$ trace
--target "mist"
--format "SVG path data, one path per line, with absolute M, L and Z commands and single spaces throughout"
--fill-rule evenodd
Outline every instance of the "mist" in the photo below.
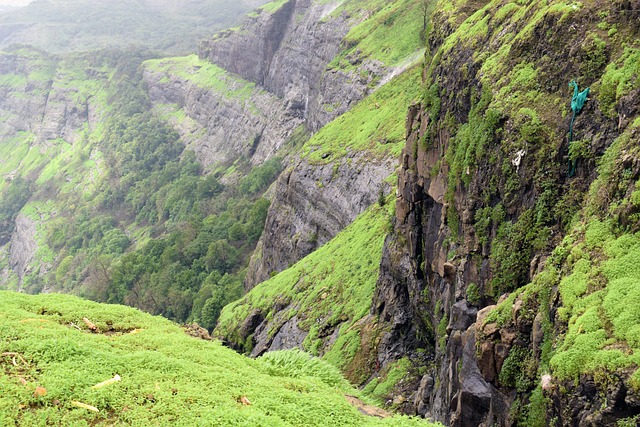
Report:
M 241 16 L 266 1 L 256 0 L 193 0 L 182 2 L 163 0 L 68 0 L 61 1 L 46 0 L 0 0 L 0 51 L 16 45 L 28 45 L 52 53 L 62 53 L 117 48 L 142 48 L 170 54 L 194 53 L 200 40 L 210 37 L 220 30 L 236 24 Z

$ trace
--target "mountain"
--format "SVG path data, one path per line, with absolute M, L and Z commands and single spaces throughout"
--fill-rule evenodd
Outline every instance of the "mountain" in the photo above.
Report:
M 291 253 L 280 256 L 279 263 L 292 263 L 324 244 L 391 187 L 384 181 L 393 170 L 393 158 L 401 149 L 403 104 L 417 94 L 415 67 L 396 89 L 407 94 L 375 113 L 378 130 L 366 127 L 349 144 L 354 148 L 352 161 L 338 154 L 335 159 L 314 147 L 321 139 L 305 144 L 310 134 L 371 92 L 377 101 L 368 101 L 348 123 L 334 127 L 335 133 L 357 120 L 364 120 L 383 98 L 375 97 L 379 87 L 420 59 L 421 47 L 415 1 L 389 6 L 358 4 L 299 3 L 283 18 L 279 7 L 266 6 L 247 17 L 246 30 L 223 34 L 204 44 L 199 56 L 152 59 L 147 52 L 108 50 L 57 57 L 23 46 L 5 51 L 3 97 L 5 163 L 2 167 L 5 208 L 2 219 L 3 251 L 0 259 L 4 288 L 33 292 L 65 291 L 102 301 L 125 303 L 180 321 L 195 320 L 212 329 L 222 306 L 240 296 L 249 258 L 258 243 L 265 264 L 277 253 L 270 240 L 259 241 L 272 197 L 283 198 L 284 193 L 265 192 L 283 169 L 296 163 L 288 183 L 308 188 L 306 172 L 336 175 L 334 182 L 325 182 L 332 193 L 325 193 L 313 177 L 309 191 L 346 210 L 327 215 L 332 206 L 304 204 L 317 223 L 291 222 L 292 234 L 316 235 L 315 239 L 300 240 Z M 207 60 L 212 44 L 225 43 L 243 33 L 252 38 L 277 17 L 287 29 L 274 55 L 282 57 L 278 66 L 296 70 L 302 68 L 317 51 L 304 48 L 308 44 L 336 53 L 322 64 L 296 74 L 297 93 L 314 98 L 306 108 L 282 95 L 285 85 L 269 87 L 244 79 Z M 406 43 L 386 43 L 385 52 L 358 49 L 372 40 L 360 34 L 397 13 L 401 19 L 384 31 L 400 34 L 409 27 L 412 35 Z M 272 271 L 254 258 L 247 288 Z M 324 66 L 335 93 L 321 95 L 313 85 L 322 78 Z M 340 25 L 346 38 L 350 26 L 356 35 L 349 45 L 331 36 Z M 316 152 L 297 159 L 299 149 Z M 353 64 L 341 57 L 358 53 Z M 366 9 L 372 13 L 370 21 L 361 19 Z M 354 190 L 352 195 L 341 195 L 345 186 Z M 288 60 L 286 53 L 293 49 L 299 53 Z M 371 148 L 366 137 L 377 138 Z M 369 148 L 376 158 L 367 159 Z M 322 138 L 335 139 L 330 132 Z
M 182 322 L 197 321 L 227 346 L 260 359 L 276 351 L 299 348 L 337 367 L 364 395 L 393 410 L 433 419 L 451 426 L 506 425 L 635 425 L 640 415 L 637 324 L 638 234 L 640 51 L 637 1 L 587 2 L 478 1 L 278 0 L 255 9 L 237 26 L 203 40 L 193 55 L 161 58 L 134 50 L 55 56 L 33 49 L 15 46 L 0 58 L 0 108 L 2 143 L 0 226 L 2 287 L 31 293 L 61 291 L 105 302 L 123 303 Z
M 68 1 L 37 0 L 20 4 L 10 4 L 11 8 L 0 15 L 0 48 L 6 48 L 14 44 L 27 44 L 54 53 L 91 50 L 118 47 L 125 48 L 133 46 L 174 53 L 192 51 L 199 40 L 233 24 L 243 14 L 265 2 L 260 0 L 229 1 L 225 0 L 193 0 L 182 2 L 170 2 L 159 0 L 140 1 L 132 0 L 74 0 Z
M 638 27 L 632 3 L 572 5 L 561 2 L 515 4 L 501 1 L 460 3 L 442 1 L 432 4 L 419 103 L 407 101 L 406 144 L 401 153 L 393 224 L 381 251 L 353 249 L 336 257 L 330 268 L 322 268 L 313 255 L 287 269 L 299 256 L 289 257 L 273 270 L 285 269 L 224 309 L 215 333 L 235 348 L 255 354 L 296 345 L 340 365 L 351 380 L 371 390 L 392 374 L 404 379 L 393 389 L 385 389 L 398 408 L 430 416 L 449 425 L 549 425 L 634 423 L 639 413 L 634 328 L 638 310 L 619 306 L 621 300 L 635 301 L 635 291 L 627 285 L 639 277 L 628 261 L 635 256 L 637 232 L 636 176 L 639 80 Z M 312 185 L 293 186 L 279 179 L 275 193 L 284 195 L 270 209 L 263 236 L 273 248 L 267 255 L 257 252 L 251 264 L 266 264 L 263 259 L 291 253 L 289 234 L 299 243 L 305 234 L 277 233 L 292 222 L 314 221 L 305 216 L 304 200 L 321 207 L 321 196 L 301 197 Z M 375 287 L 357 275 L 362 252 L 373 254 L 369 262 L 381 266 Z M 572 82 L 591 89 L 589 99 L 572 124 Z M 331 242 L 317 252 L 319 259 L 334 259 L 322 251 L 332 251 Z M 357 125 L 351 122 L 344 134 L 349 140 Z M 369 310 L 358 302 L 374 295 Z M 346 209 L 328 208 L 324 219 Z M 353 109 L 337 121 L 343 123 L 358 109 Z M 317 179 L 322 194 L 327 181 Z M 313 136 L 319 138 L 333 123 Z M 569 143 L 569 125 L 575 138 Z

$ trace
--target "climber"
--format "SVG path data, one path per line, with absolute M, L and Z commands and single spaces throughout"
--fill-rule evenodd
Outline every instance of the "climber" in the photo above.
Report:
M 576 115 L 581 111 L 585 104 L 591 88 L 588 87 L 581 92 L 579 92 L 579 87 L 577 82 L 574 80 L 569 83 L 569 86 L 574 88 L 574 91 L 571 102 L 571 108 L 573 113 L 570 125 L 569 140 L 569 144 L 571 144 L 573 137 L 573 126 Z M 569 159 L 569 163 L 568 176 L 574 176 L 577 163 L 577 159 L 573 160 Z

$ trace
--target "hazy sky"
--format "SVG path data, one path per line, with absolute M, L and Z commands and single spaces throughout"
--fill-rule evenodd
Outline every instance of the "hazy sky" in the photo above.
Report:
M 33 0 L 0 0 L 0 6 L 6 6 L 11 5 L 20 6 L 25 5 L 31 2 Z

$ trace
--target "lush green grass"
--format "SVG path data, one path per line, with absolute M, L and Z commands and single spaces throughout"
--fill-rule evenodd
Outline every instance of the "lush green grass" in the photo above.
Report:
M 282 8 L 289 0 L 277 0 L 270 2 L 260 7 L 263 10 L 270 13 L 273 13 Z
M 621 368 L 634 367 L 635 371 L 632 377 L 632 386 L 640 390 L 640 341 L 640 292 L 637 285 L 640 280 L 640 235 L 632 225 L 625 227 L 626 222 L 636 223 L 633 214 L 624 219 L 624 211 L 636 212 L 640 206 L 631 189 L 638 188 L 640 181 L 631 180 L 628 173 L 622 166 L 622 152 L 638 156 L 637 144 L 631 136 L 640 126 L 634 122 L 607 150 L 600 161 L 598 178 L 591 186 L 582 220 L 557 251 L 565 254 L 571 272 L 560 283 L 560 292 L 563 304 L 559 311 L 560 316 L 569 323 L 568 331 L 562 343 L 554 354 L 550 364 L 555 374 L 561 378 L 576 378 L 582 373 L 611 372 Z
M 253 289 L 242 299 L 225 307 L 220 317 L 216 333 L 239 344 L 244 338 L 237 336 L 238 327 L 253 310 L 260 310 L 271 322 L 270 329 L 275 334 L 283 323 L 297 314 L 299 321 L 298 326 L 309 333 L 303 343 L 303 349 L 317 354 L 321 349 L 326 352 L 323 357 L 339 368 L 347 371 L 361 345 L 361 333 L 358 321 L 368 314 L 377 279 L 383 241 L 388 230 L 391 213 L 388 206 L 382 207 L 374 205 L 328 243 L 293 266 Z M 320 332 L 327 328 L 339 328 L 339 337 L 329 348 L 325 348 L 324 339 Z M 276 317 L 273 308 L 274 300 L 289 306 Z
M 351 29 L 343 41 L 348 48 L 341 51 L 329 64 L 330 68 L 352 70 L 356 68 L 352 62 L 353 58 L 377 60 L 388 66 L 397 66 L 410 57 L 424 45 L 421 39 L 421 33 L 423 29 L 423 12 L 421 8 L 422 2 L 418 0 L 403 0 L 391 2 L 384 0 L 359 0 L 346 2 L 334 11 L 334 15 L 346 13 L 352 16 L 369 16 Z
M 613 371 L 620 368 L 640 365 L 640 289 L 637 285 L 640 280 L 640 266 L 637 261 L 640 257 L 640 234 L 631 235 L 626 234 L 617 238 L 609 232 L 599 243 L 606 247 L 603 254 L 602 249 L 595 251 L 590 258 L 586 250 L 575 264 L 572 273 L 560 282 L 560 290 L 563 303 L 563 315 L 568 317 L 569 328 L 565 339 L 551 360 L 551 366 L 555 375 L 562 379 L 567 378 L 577 378 L 582 373 L 592 373 L 600 370 Z M 593 289 L 599 270 L 606 280 L 605 288 L 590 292 L 586 291 Z M 608 259 L 596 268 L 591 263 L 599 264 L 596 259 L 589 260 L 594 255 L 605 255 Z M 637 372 L 634 376 L 636 388 L 640 386 Z M 599 225 L 598 221 L 594 221 L 594 225 Z M 589 224 L 587 231 L 593 227 Z
M 612 117 L 617 116 L 614 107 L 621 97 L 627 94 L 634 89 L 640 88 L 640 49 L 627 48 L 618 63 L 612 63 L 607 66 L 605 74 L 602 77 L 602 82 L 599 93 L 599 99 L 603 106 L 603 111 Z
M 310 162 L 317 164 L 328 163 L 334 160 L 343 158 L 348 152 L 367 151 L 373 156 L 386 157 L 397 157 L 404 146 L 405 128 L 405 120 L 408 106 L 417 100 L 421 92 L 420 75 L 418 67 L 412 67 L 360 102 L 350 110 L 325 126 L 306 143 L 302 150 L 302 156 L 308 158 Z
M 67 296 L 53 294 L 34 296 L 0 291 L 0 422 L 3 426 L 66 425 L 175 425 L 184 426 L 207 425 L 287 426 L 338 425 L 427 425 L 420 420 L 398 417 L 383 420 L 363 415 L 346 401 L 344 394 L 358 395 L 331 365 L 299 352 L 281 352 L 256 360 L 246 358 L 218 344 L 189 337 L 174 323 L 122 306 L 102 305 Z M 121 380 L 98 388 L 94 386 L 119 374 Z M 95 325 L 98 331 L 93 334 L 82 320 L 86 317 Z M 78 403 L 93 406 L 97 412 L 81 407 Z
M 144 66 L 149 69 L 166 75 L 170 75 L 190 81 L 202 88 L 213 90 L 227 97 L 249 101 L 252 95 L 262 92 L 255 84 L 246 81 L 205 60 L 201 60 L 196 54 L 183 57 L 178 57 L 163 59 L 156 59 L 145 61 Z
M 630 385 L 636 389 L 640 389 L 640 310 L 640 263 L 640 234 L 637 230 L 637 222 L 626 227 L 620 220 L 620 208 L 634 203 L 633 194 L 628 188 L 638 188 L 640 182 L 625 177 L 621 153 L 638 152 L 637 144 L 629 136 L 640 127 L 632 124 L 607 150 L 600 162 L 597 179 L 593 184 L 579 219 L 548 260 L 545 269 L 533 279 L 532 283 L 519 289 L 490 313 L 485 322 L 505 325 L 512 321 L 512 307 L 516 299 L 529 300 L 533 298 L 539 301 L 541 311 L 549 310 L 550 290 L 557 286 L 560 298 L 556 321 L 567 325 L 566 333 L 555 338 L 550 335 L 552 324 L 547 324 L 546 350 L 541 358 L 539 373 L 550 372 L 558 380 L 577 380 L 583 375 L 590 375 L 601 379 L 623 368 L 632 370 Z M 603 198 L 602 194 L 610 194 L 610 198 Z

